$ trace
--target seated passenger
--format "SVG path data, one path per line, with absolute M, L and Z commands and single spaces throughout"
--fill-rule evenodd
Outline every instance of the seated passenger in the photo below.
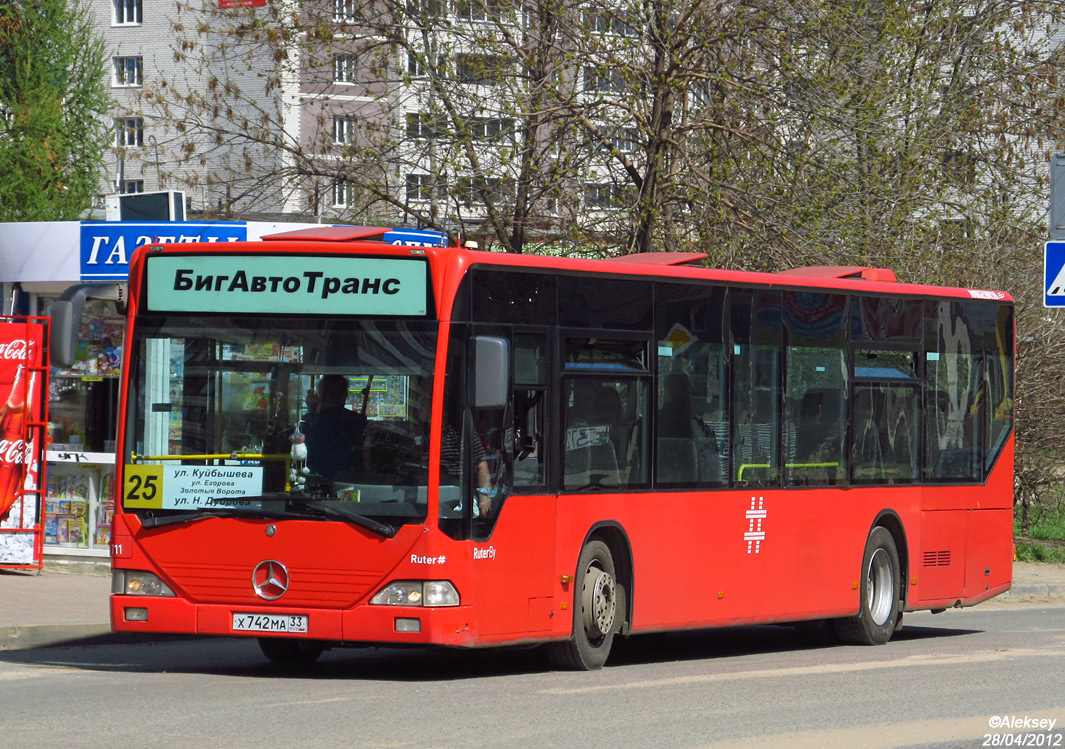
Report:
M 347 378 L 341 375 L 330 374 L 322 377 L 319 382 L 317 411 L 309 416 L 304 429 L 307 451 L 307 466 L 313 472 L 331 481 L 341 475 L 362 471 L 362 450 L 366 428 L 366 416 L 346 408 L 349 386 Z

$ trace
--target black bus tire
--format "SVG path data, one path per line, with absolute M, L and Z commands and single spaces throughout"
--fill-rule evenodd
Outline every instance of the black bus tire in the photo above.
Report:
M 574 588 L 573 614 L 573 635 L 569 640 L 549 644 L 547 648 L 550 662 L 557 667 L 573 670 L 596 670 L 602 668 L 608 658 L 618 623 L 618 601 L 614 563 L 609 549 L 603 541 L 593 540 L 583 548 L 579 557 Z
M 859 586 L 860 598 L 860 608 L 857 616 L 836 620 L 835 627 L 842 642 L 854 644 L 880 645 L 889 641 L 899 621 L 901 581 L 900 565 L 896 546 L 891 533 L 881 526 L 876 526 L 870 533 L 864 552 Z

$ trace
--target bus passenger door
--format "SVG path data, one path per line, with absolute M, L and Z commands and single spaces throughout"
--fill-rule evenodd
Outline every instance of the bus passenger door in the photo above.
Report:
M 462 442 L 468 444 L 469 468 L 464 484 L 470 485 L 471 506 L 467 515 L 471 591 L 462 591 L 477 609 L 477 637 L 507 639 L 547 635 L 552 627 L 551 573 L 554 557 L 553 537 L 555 498 L 544 493 L 514 494 L 515 483 L 525 492 L 543 483 L 542 447 L 546 373 L 534 360 L 545 356 L 546 344 L 543 335 L 517 335 L 507 342 L 514 348 L 515 365 L 489 362 L 485 341 L 506 339 L 472 336 L 469 351 L 471 388 Z M 485 399 L 479 382 L 506 383 L 505 392 Z

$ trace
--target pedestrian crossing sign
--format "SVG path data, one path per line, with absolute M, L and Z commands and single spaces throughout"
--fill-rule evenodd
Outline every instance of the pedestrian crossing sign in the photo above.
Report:
M 1045 243 L 1044 270 L 1044 306 L 1049 307 L 1065 307 L 1065 242 L 1052 242 Z

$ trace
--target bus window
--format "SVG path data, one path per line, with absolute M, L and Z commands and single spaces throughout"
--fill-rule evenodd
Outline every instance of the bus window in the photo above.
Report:
M 732 446 L 732 477 L 738 484 L 771 485 L 779 483 L 780 471 L 782 297 L 780 292 L 739 290 L 733 289 L 730 294 L 730 322 L 733 340 L 731 363 L 733 435 Z
M 835 484 L 845 479 L 844 439 L 846 392 L 847 383 L 844 351 L 840 349 L 789 347 L 787 353 L 785 393 L 785 481 L 790 484 L 815 485 Z
M 938 305 L 937 331 L 935 349 L 926 353 L 926 470 L 930 478 L 938 480 L 975 480 L 983 475 L 982 451 L 986 414 L 986 392 L 979 341 L 973 332 L 962 304 L 945 302 Z
M 991 469 L 1011 430 L 1013 411 L 1013 372 L 1012 368 L 1013 318 L 1010 308 L 998 307 L 994 309 L 995 318 L 988 332 L 993 338 L 987 341 L 987 351 L 985 362 L 985 378 L 988 401 L 988 419 L 987 452 L 985 460 L 985 472 Z
M 647 364 L 647 339 L 608 339 L 591 336 L 574 336 L 565 339 L 564 434 L 563 487 L 568 490 L 643 486 L 647 484 L 647 410 L 650 373 Z
M 906 483 L 916 480 L 919 415 L 919 394 L 915 352 L 861 350 L 854 353 L 854 401 L 852 413 L 852 479 L 860 483 Z
M 645 484 L 643 437 L 639 426 L 646 422 L 643 413 L 646 402 L 646 381 L 627 381 L 586 377 L 575 377 L 568 380 L 566 387 L 565 438 L 563 487 L 567 490 L 613 489 Z M 629 427 L 632 414 L 636 415 L 636 427 Z
M 925 305 L 924 300 L 893 297 L 877 297 L 855 296 L 852 300 L 852 306 L 850 319 L 851 329 L 851 339 L 857 341 L 915 341 L 921 339 Z
M 514 381 L 513 412 L 515 436 L 514 481 L 515 487 L 530 486 L 543 486 L 545 482 L 545 471 L 543 442 L 544 438 L 547 373 L 547 338 L 545 334 L 534 334 L 520 333 L 514 335 Z
M 845 481 L 847 473 L 845 455 L 846 398 L 848 385 L 846 361 L 846 295 L 808 291 L 785 292 L 784 303 L 784 321 L 788 343 L 785 362 L 784 437 L 784 479 L 790 485 L 830 485 Z
M 657 286 L 656 316 L 657 364 L 656 418 L 655 433 L 656 457 L 655 484 L 664 487 L 720 486 L 727 481 L 729 432 L 727 416 L 725 337 L 725 288 L 663 283 Z
M 779 435 L 780 424 L 779 353 L 777 347 L 741 345 L 737 344 L 734 351 L 733 362 L 734 381 L 733 392 L 734 433 L 733 440 L 733 468 L 735 481 L 764 485 L 774 484 L 778 481 L 780 464 Z

